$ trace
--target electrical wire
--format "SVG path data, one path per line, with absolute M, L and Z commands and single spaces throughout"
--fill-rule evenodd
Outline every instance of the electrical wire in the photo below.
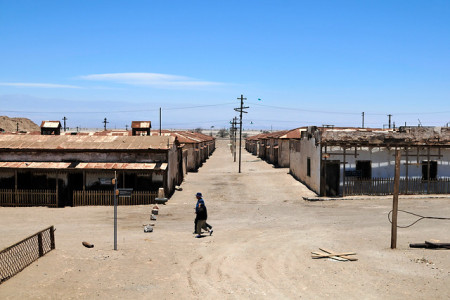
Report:
M 121 113 L 131 113 L 142 112 L 159 111 L 159 107 L 155 109 L 150 109 L 128 110 L 106 111 L 32 111 L 10 110 L 1 110 L 2 112 L 15 113 L 27 113 L 40 114 L 44 113 L 55 114 L 98 114 Z M 209 104 L 192 106 L 178 107 L 172 107 L 166 108 L 162 107 L 163 112 L 164 111 L 172 110 L 189 109 L 208 107 L 221 106 L 235 104 L 234 102 L 226 102 L 228 103 Z
M 262 104 L 255 102 L 248 101 L 250 104 L 258 106 L 278 109 L 299 111 L 311 113 L 335 114 L 356 115 L 361 115 L 361 112 L 351 112 L 331 111 L 313 110 L 293 107 L 289 107 L 277 106 Z M 392 115 L 418 115 L 433 114 L 437 114 L 450 113 L 450 111 L 440 111 L 436 112 L 410 112 L 412 113 L 396 112 L 398 113 L 393 112 Z M 386 114 L 384 113 L 377 113 L 365 112 L 366 116 L 370 115 L 377 116 L 386 116 Z
M 427 219 L 444 220 L 450 220 L 450 218 L 438 217 L 428 217 L 417 214 L 410 212 L 402 210 L 398 210 L 399 212 L 403 212 L 420 218 L 418 219 L 409 225 L 405 226 L 401 226 L 397 225 L 398 228 L 407 228 L 412 226 L 418 222 L 423 219 Z M 392 224 L 391 215 L 393 211 L 391 210 L 388 214 L 388 219 L 391 224 Z

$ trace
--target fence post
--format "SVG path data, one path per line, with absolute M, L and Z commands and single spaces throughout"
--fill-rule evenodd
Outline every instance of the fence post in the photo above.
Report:
M 51 226 L 50 229 L 50 234 L 51 248 L 52 250 L 55 249 L 55 241 L 54 230 L 54 226 Z
M 42 232 L 38 233 L 38 243 L 39 253 L 39 257 L 42 257 L 44 254 L 43 247 L 43 243 Z

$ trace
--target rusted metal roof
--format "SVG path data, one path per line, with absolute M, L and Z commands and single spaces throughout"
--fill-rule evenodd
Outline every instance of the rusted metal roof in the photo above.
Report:
M 262 133 L 252 136 L 249 137 L 245 139 L 251 141 L 256 141 L 260 139 L 264 138 L 269 134 L 265 133 Z
M 288 133 L 287 129 L 282 131 L 276 131 L 271 133 L 266 137 L 269 138 L 279 138 L 284 135 Z
M 215 140 L 215 138 L 202 134 L 198 133 L 194 133 L 189 131 L 184 131 L 180 130 L 174 131 L 162 130 L 162 136 L 173 136 L 177 138 L 180 143 L 189 144 L 196 144 L 204 142 L 211 141 Z M 159 136 L 159 131 L 155 131 L 150 134 L 153 136 Z
M 281 136 L 280 135 L 280 139 L 300 139 L 301 137 L 301 132 L 303 131 L 307 131 L 307 127 L 301 127 L 289 131 L 285 134 Z
M 132 121 L 132 128 L 139 129 L 147 129 L 151 128 L 151 121 Z
M 41 126 L 39 127 L 44 128 L 57 128 L 61 127 L 61 125 L 60 121 L 42 121 Z
M 88 136 L 78 135 L 48 136 L 43 135 L 39 136 L 29 135 L 0 135 L 0 150 L 61 150 L 95 150 L 99 151 L 104 150 L 131 150 L 164 149 L 169 149 L 175 142 L 175 137 L 167 136 Z
M 0 162 L 0 168 L 17 169 L 47 169 L 58 170 L 62 169 L 89 170 L 157 170 L 167 170 L 167 163 L 104 163 L 106 162 L 87 163 L 79 162 L 81 163 L 59 162 Z

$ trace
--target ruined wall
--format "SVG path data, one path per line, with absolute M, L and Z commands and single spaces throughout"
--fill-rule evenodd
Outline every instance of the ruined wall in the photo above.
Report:
M 167 184 L 168 192 L 171 193 L 174 191 L 179 170 L 178 165 L 178 159 L 177 146 L 174 144 L 170 150 L 169 149 L 168 158 L 167 181 Z
M 289 140 L 287 139 L 280 139 L 278 143 L 279 148 L 278 151 L 278 165 L 281 167 L 289 167 L 289 159 L 290 153 L 289 144 Z
M 186 144 L 185 147 L 187 151 L 187 170 L 190 171 L 196 171 L 198 168 L 198 151 L 195 151 L 195 144 Z
M 318 194 L 320 193 L 320 168 L 321 164 L 320 151 L 320 146 L 316 146 L 315 140 L 314 136 L 310 138 L 303 138 L 299 141 L 292 141 L 290 148 L 290 172 L 295 178 L 299 180 L 305 184 L 312 190 Z M 311 172 L 309 177 L 307 174 L 307 163 L 308 157 L 310 160 L 310 168 Z
M 262 158 L 264 160 L 266 157 L 266 144 L 267 140 L 262 140 L 259 142 L 259 146 L 258 157 Z
M 289 170 L 290 174 L 298 180 L 299 180 L 300 172 L 300 165 L 301 155 L 300 150 L 301 152 L 300 145 L 300 141 L 298 140 L 292 140 L 290 141 L 289 152 Z

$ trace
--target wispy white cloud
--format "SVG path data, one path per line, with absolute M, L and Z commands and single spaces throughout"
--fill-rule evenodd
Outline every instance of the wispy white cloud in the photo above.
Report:
M 50 83 L 18 83 L 4 82 L 0 82 L 0 86 L 22 87 L 39 88 L 66 88 L 77 89 L 82 87 L 71 85 L 54 84 Z
M 107 74 L 93 74 L 78 77 L 85 80 L 100 81 L 104 81 L 117 83 L 130 85 L 149 86 L 164 88 L 196 87 L 207 87 L 220 85 L 224 84 L 219 82 L 201 81 L 190 77 L 156 73 L 111 73 Z

